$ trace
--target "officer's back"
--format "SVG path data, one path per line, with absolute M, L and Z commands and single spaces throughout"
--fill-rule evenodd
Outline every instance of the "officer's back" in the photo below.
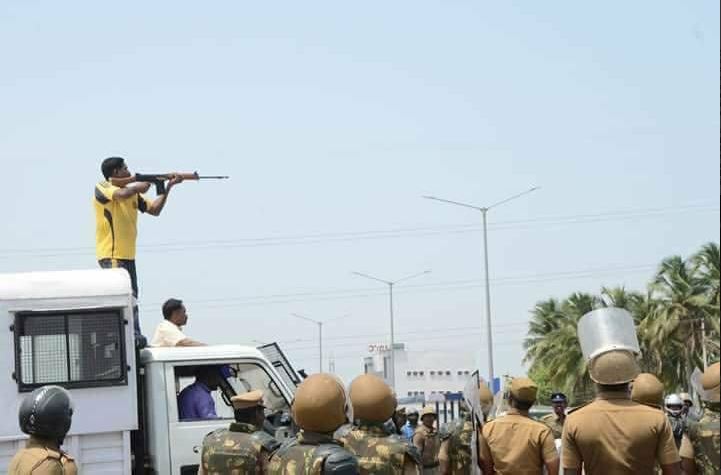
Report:
M 494 473 L 511 475 L 520 474 L 542 474 L 544 468 L 552 475 L 558 474 L 559 459 L 551 429 L 544 424 L 530 418 L 528 411 L 536 401 L 537 387 L 533 381 L 527 378 L 513 378 L 509 397 L 511 408 L 507 414 L 488 423 L 483 427 L 480 442 L 480 459 L 486 473 Z
M 296 436 L 282 445 L 269 460 L 268 473 L 272 475 L 293 475 L 298 474 L 309 475 L 332 474 L 353 475 L 358 473 L 358 463 L 355 457 L 333 438 L 333 433 L 347 421 L 347 411 L 348 405 L 344 388 L 335 377 L 325 374 L 316 374 L 305 379 L 297 389 L 292 407 L 292 415 L 295 423 L 300 430 Z

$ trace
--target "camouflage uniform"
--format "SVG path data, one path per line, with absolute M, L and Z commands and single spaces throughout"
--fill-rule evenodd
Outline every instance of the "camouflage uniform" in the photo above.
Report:
M 448 433 L 442 442 L 438 460 L 442 462 L 441 466 L 447 467 L 442 475 L 452 474 L 453 475 L 463 475 L 471 473 L 472 461 L 472 453 L 471 449 L 473 430 L 472 414 L 466 414 L 463 418 L 458 420 L 453 424 L 449 426 Z
M 240 474 L 263 474 L 270 456 L 280 445 L 275 439 L 266 433 L 261 431 L 255 425 L 235 422 L 230 425 L 229 429 L 219 429 L 207 435 L 203 441 L 202 458 L 202 469 L 201 473 L 211 475 Z
M 283 444 L 271 458 L 268 466 L 267 475 L 318 475 L 331 473 L 346 474 L 355 474 L 359 473 L 357 461 L 353 455 L 343 448 L 341 444 L 333 439 L 331 435 L 317 433 L 300 430 L 296 437 Z
M 77 467 L 72 457 L 57 448 L 55 444 L 51 444 L 36 436 L 30 436 L 25 448 L 18 452 L 13 458 L 8 468 L 8 474 L 15 475 L 60 475 L 64 474 L 69 475 L 73 475 L 77 474 Z
M 720 453 L 721 449 L 721 432 L 720 428 L 721 420 L 721 405 L 718 403 L 706 403 L 706 408 L 704 414 L 698 422 L 689 422 L 688 432 L 681 444 L 680 454 L 682 458 L 691 459 L 695 461 L 697 473 L 704 475 L 712 474 L 716 475 L 720 473 L 721 469 Z
M 397 435 L 388 435 L 381 425 L 368 423 L 360 423 L 340 440 L 346 448 L 357 457 L 361 474 L 398 475 L 405 473 L 413 473 L 420 474 L 420 459 L 414 447 Z

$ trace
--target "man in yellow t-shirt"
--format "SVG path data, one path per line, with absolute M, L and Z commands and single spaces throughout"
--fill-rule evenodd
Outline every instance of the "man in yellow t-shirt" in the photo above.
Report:
M 129 274 L 133 293 L 137 300 L 138 294 L 137 272 L 135 266 L 138 212 L 146 213 L 153 216 L 159 216 L 166 202 L 168 194 L 174 185 L 181 182 L 183 178 L 175 177 L 167 182 L 165 194 L 158 195 L 153 202 L 143 195 L 150 188 L 150 183 L 136 182 L 121 187 L 115 186 L 110 181 L 114 178 L 127 178 L 131 176 L 124 159 L 120 157 L 111 157 L 104 160 L 101 165 L 101 170 L 105 180 L 98 183 L 95 188 L 93 201 L 96 219 L 96 254 L 99 265 L 103 268 L 125 268 Z M 134 306 L 134 326 L 137 344 L 145 347 L 145 338 L 141 335 L 137 306 Z

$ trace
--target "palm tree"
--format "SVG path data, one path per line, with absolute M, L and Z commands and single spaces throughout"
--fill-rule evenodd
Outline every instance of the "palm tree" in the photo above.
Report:
M 720 282 L 721 266 L 721 257 L 718 244 L 714 243 L 708 243 L 702 247 L 700 251 L 691 258 L 695 274 L 706 290 L 706 302 L 705 315 L 702 316 L 705 326 L 706 340 L 705 338 L 706 349 L 710 354 L 710 361 L 718 360 L 719 354 L 719 347 L 718 343 L 721 332 L 719 315 L 721 286 Z
M 669 390 L 686 389 L 693 369 L 702 364 L 702 350 L 704 343 L 711 362 L 719 359 L 720 313 L 720 278 L 721 260 L 718 243 L 708 243 L 688 261 L 676 255 L 663 260 L 646 293 L 629 291 L 623 287 L 604 287 L 598 297 L 584 293 L 576 293 L 562 301 L 551 299 L 539 302 L 532 311 L 528 334 L 524 344 L 525 353 L 524 362 L 530 363 L 529 373 L 546 379 L 545 383 L 581 398 L 589 394 L 591 386 L 577 335 L 577 324 L 582 315 L 598 307 L 618 307 L 628 309 L 634 315 L 641 352 L 641 366 L 644 371 L 655 373 Z M 702 321 L 705 326 L 706 336 L 705 341 L 700 330 Z
M 699 351 L 702 344 L 700 331 L 697 330 L 697 323 L 706 318 L 707 302 L 707 292 L 702 280 L 697 277 L 691 264 L 677 255 L 664 260 L 661 264 L 654 280 L 650 287 L 654 297 L 659 303 L 658 310 L 647 316 L 642 323 L 642 331 L 649 344 L 653 349 L 660 364 L 660 372 L 669 388 L 683 387 L 687 385 L 694 367 L 702 365 Z
M 525 362 L 532 361 L 530 372 L 540 372 L 548 375 L 549 383 L 557 389 L 582 397 L 587 394 L 590 384 L 585 361 L 582 354 L 577 334 L 577 324 L 579 319 L 598 305 L 598 299 L 591 294 L 576 293 L 561 303 L 553 299 L 537 303 L 533 311 L 528 336 L 524 344 L 526 351 Z

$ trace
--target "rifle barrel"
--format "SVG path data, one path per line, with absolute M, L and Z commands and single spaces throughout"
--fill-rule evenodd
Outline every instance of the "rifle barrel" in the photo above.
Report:
M 229 179 L 229 176 L 198 176 L 197 179 Z

